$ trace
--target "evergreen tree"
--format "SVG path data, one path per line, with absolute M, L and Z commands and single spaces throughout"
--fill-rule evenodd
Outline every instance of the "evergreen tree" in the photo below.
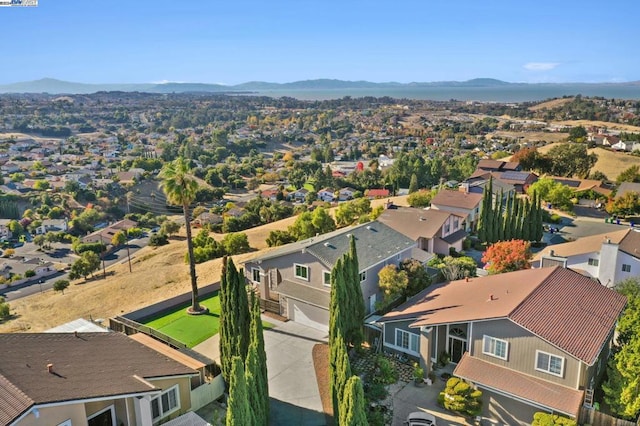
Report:
M 504 195 L 502 189 L 499 194 L 499 199 L 498 206 L 496 210 L 497 211 L 496 220 L 496 227 L 497 233 L 496 237 L 497 241 L 505 241 L 504 226 L 504 220 L 505 216 L 504 207 Z
M 513 195 L 509 194 L 507 199 L 504 217 L 504 239 L 509 240 L 513 238 L 513 205 L 516 200 Z
M 344 426 L 367 426 L 368 424 L 365 408 L 365 400 L 362 382 L 358 376 L 351 376 L 347 382 L 344 393 L 344 398 L 340 410 L 340 420 L 339 425 Z
M 250 319 L 247 292 L 243 272 L 237 270 L 231 258 L 224 258 L 220 291 L 220 301 L 221 307 L 219 332 L 220 336 L 220 345 L 221 367 L 223 376 L 228 383 L 232 365 L 231 361 L 235 355 L 242 360 L 246 360 L 249 342 Z
M 262 323 L 260 315 L 260 309 L 258 297 L 255 292 L 251 292 L 251 319 L 250 342 L 245 369 L 247 376 L 252 375 L 251 380 L 247 377 L 247 386 L 250 393 L 251 405 L 256 421 L 256 425 L 267 425 L 269 417 L 269 397 L 267 367 Z
M 543 215 L 541 201 L 539 193 L 536 191 L 534 191 L 534 202 L 536 206 L 536 224 L 534 238 L 535 241 L 542 241 L 543 235 Z
M 351 369 L 346 346 L 341 334 L 337 338 L 333 343 L 331 349 L 335 357 L 335 363 L 331 377 L 331 388 L 333 404 L 333 413 L 334 419 L 340 419 L 340 402 L 343 402 L 345 388 L 347 381 L 352 375 Z
M 520 239 L 527 241 L 531 241 L 531 236 L 530 234 L 532 218 L 532 212 L 531 205 L 528 199 L 525 199 L 524 204 L 524 208 L 523 221 L 521 227 L 521 232 Z
M 409 188 L 409 193 L 412 193 L 418 191 L 419 187 L 417 175 L 414 172 L 411 177 Z
M 344 257 L 344 263 L 345 271 L 344 275 L 346 291 L 345 291 L 347 306 L 345 321 L 345 343 L 357 348 L 362 344 L 363 338 L 363 329 L 362 329 L 366 311 L 360 281 L 359 265 L 356 246 L 355 237 L 350 236 L 350 250 Z
M 520 234 L 518 230 L 519 226 L 519 217 L 521 206 L 520 198 L 514 201 L 513 210 L 511 214 L 512 216 L 511 222 L 512 230 L 512 239 L 520 239 Z
M 229 382 L 229 395 L 227 412 L 226 417 L 226 426 L 245 426 L 255 424 L 249 404 L 243 364 L 242 360 L 237 356 L 232 358 L 231 362 L 232 366 Z
M 332 397 L 334 410 L 338 407 L 337 389 L 338 385 L 337 380 L 338 363 L 340 347 L 338 341 L 343 341 L 344 329 L 343 322 L 344 320 L 342 315 L 344 304 L 344 299 L 342 291 L 344 287 L 344 276 L 343 258 L 339 258 L 331 272 L 331 286 L 329 318 L 329 342 L 330 358 L 329 362 L 330 378 L 330 389 Z
M 492 205 L 492 178 L 490 178 L 489 183 L 484 187 L 483 192 L 483 196 L 480 215 L 477 228 L 478 234 L 478 238 L 483 242 L 487 242 L 491 231 Z

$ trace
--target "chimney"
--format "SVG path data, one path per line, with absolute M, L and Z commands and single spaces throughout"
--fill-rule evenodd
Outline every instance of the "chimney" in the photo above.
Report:
M 469 278 L 467 275 L 465 278 L 466 283 L 467 282 L 469 282 Z
M 492 294 L 490 294 L 488 301 L 492 301 L 495 300 L 494 297 L 494 295 Z
M 78 331 L 76 331 L 78 330 L 74 331 L 74 335 L 77 339 L 78 337 Z
M 48 373 L 54 374 L 53 373 L 53 365 L 54 364 L 51 363 L 47 364 L 47 369 Z
M 551 251 L 550 249 L 549 255 L 552 257 L 556 256 L 555 255 L 555 253 L 553 249 Z

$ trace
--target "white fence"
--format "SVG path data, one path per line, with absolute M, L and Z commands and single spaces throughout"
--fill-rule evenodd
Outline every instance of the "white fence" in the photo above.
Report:
M 192 390 L 191 391 L 191 410 L 194 411 L 219 398 L 223 395 L 225 389 L 223 377 L 222 377 L 221 373 L 210 382 L 208 382 Z

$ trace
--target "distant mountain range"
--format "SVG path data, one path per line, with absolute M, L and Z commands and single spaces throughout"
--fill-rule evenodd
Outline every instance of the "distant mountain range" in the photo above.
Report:
M 620 83 L 512 83 L 490 78 L 480 78 L 464 81 L 420 82 L 405 83 L 389 82 L 377 83 L 365 81 L 349 81 L 330 79 L 320 79 L 299 81 L 287 83 L 275 83 L 255 81 L 234 85 L 209 84 L 205 83 L 177 83 L 173 82 L 157 84 L 153 83 L 129 84 L 92 84 L 71 82 L 48 78 L 38 80 L 0 85 L 0 93 L 39 93 L 62 94 L 87 94 L 102 91 L 112 91 L 160 93 L 209 92 L 234 92 L 318 90 L 377 89 L 403 89 L 436 87 L 447 88 L 486 88 L 507 87 L 564 86 L 568 85 L 577 86 L 591 86 L 600 85 L 630 87 L 640 87 L 640 81 Z

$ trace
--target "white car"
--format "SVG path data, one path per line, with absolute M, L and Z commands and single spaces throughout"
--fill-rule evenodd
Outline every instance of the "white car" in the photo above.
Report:
M 421 411 L 413 412 L 409 414 L 405 423 L 406 425 L 411 426 L 436 426 L 436 418 L 431 414 Z

